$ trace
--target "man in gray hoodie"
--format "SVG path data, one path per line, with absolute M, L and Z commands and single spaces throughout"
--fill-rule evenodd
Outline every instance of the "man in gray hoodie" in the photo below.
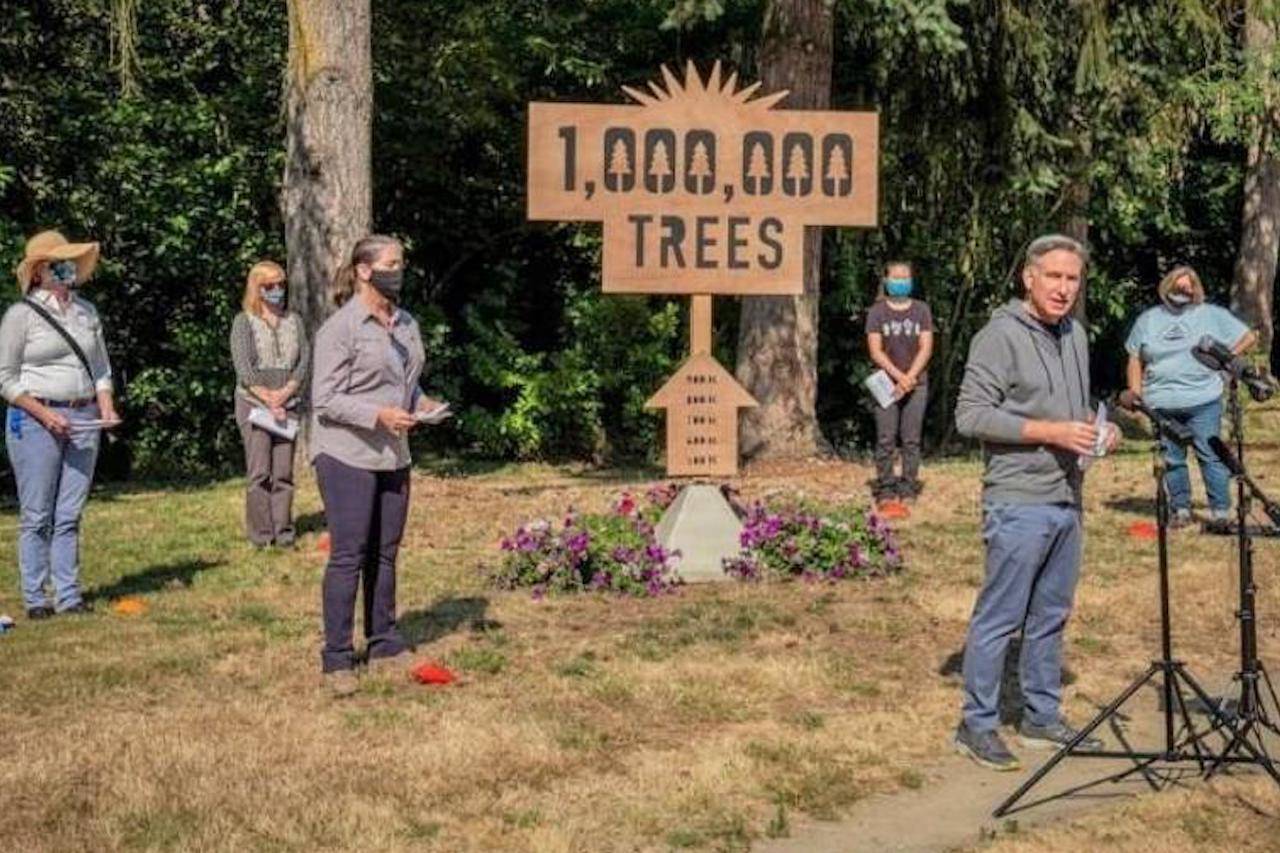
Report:
M 998 308 L 972 342 L 955 414 L 959 433 L 982 441 L 985 461 L 982 534 L 986 546 L 985 579 L 970 622 L 964 656 L 964 716 L 954 738 L 957 749 L 987 767 L 1014 770 L 1019 764 L 998 733 L 998 698 L 1006 651 L 1013 636 L 1022 630 L 1020 677 L 1026 706 L 1018 733 L 1025 746 L 1059 748 L 1077 734 L 1060 716 L 1062 634 L 1072 606 L 1082 553 L 1081 495 L 1083 476 L 1081 457 L 1093 455 L 1098 437 L 1090 405 L 1089 365 L 1086 329 L 1069 315 L 1080 292 L 1088 259 L 1085 247 L 1062 235 L 1047 235 L 1030 243 L 1021 274 L 1025 294 Z M 1103 443 L 1109 451 L 1118 443 L 1118 431 L 1110 427 Z M 1079 747 L 1098 749 L 1102 744 L 1090 737 Z

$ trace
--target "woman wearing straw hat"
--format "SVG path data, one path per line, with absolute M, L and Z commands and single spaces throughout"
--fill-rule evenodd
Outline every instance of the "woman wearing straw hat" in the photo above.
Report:
M 295 537 L 291 511 L 294 488 L 293 473 L 295 441 L 282 430 L 272 431 L 265 419 L 253 424 L 250 415 L 268 416 L 278 425 L 295 429 L 301 389 L 307 377 L 309 361 L 308 343 L 300 316 L 286 308 L 285 272 L 277 263 L 263 260 L 253 266 L 248 275 L 243 300 L 243 311 L 233 321 L 230 342 L 237 382 L 234 408 L 244 444 L 247 473 L 246 500 L 246 534 L 253 545 L 292 547 Z
M 8 403 L 5 434 L 9 459 L 15 475 L 20 509 L 18 547 L 22 592 L 28 617 L 39 620 L 60 613 L 81 613 L 92 609 L 83 599 L 79 585 L 79 522 L 91 485 L 99 443 L 99 429 L 119 424 L 113 400 L 112 375 L 99 317 L 94 307 L 74 291 L 93 274 L 99 255 L 99 243 L 71 243 L 57 231 L 44 231 L 30 238 L 15 273 L 23 299 L 9 307 L 0 321 L 0 392 Z M 50 581 L 53 588 L 52 603 L 47 595 Z

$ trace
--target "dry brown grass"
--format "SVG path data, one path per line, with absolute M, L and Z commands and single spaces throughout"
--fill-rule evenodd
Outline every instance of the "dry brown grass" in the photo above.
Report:
M 977 461 L 954 460 L 928 468 L 929 491 L 902 530 L 909 570 L 902 577 L 863 584 L 701 587 L 654 602 L 587 597 L 543 600 L 487 589 L 476 569 L 515 522 L 574 506 L 601 509 L 631 477 L 540 466 L 511 467 L 464 477 L 435 468 L 418 473 L 400 580 L 402 623 L 429 657 L 444 659 L 468 674 L 464 687 L 424 689 L 399 678 L 369 678 L 351 701 L 333 702 L 318 687 L 319 578 L 324 564 L 312 530 L 295 553 L 257 554 L 238 538 L 240 495 L 235 483 L 191 491 L 126 491 L 94 498 L 85 523 L 85 572 L 89 586 L 111 595 L 140 593 L 150 609 L 138 618 L 112 614 L 28 624 L 0 640 L 0 838 L 7 849 L 389 849 L 588 851 L 685 848 L 738 849 L 803 814 L 830 818 L 870 793 L 928 784 L 931 764 L 946 752 L 959 701 L 955 676 L 941 673 L 962 645 L 965 624 L 981 574 Z M 1143 667 L 1157 646 L 1153 548 L 1124 535 L 1138 514 L 1121 501 L 1150 495 L 1149 458 L 1137 444 L 1091 476 L 1086 567 L 1069 641 L 1069 714 L 1081 720 Z M 1235 578 L 1231 541 L 1185 534 L 1176 538 L 1174 581 L 1179 652 L 1205 680 L 1221 684 L 1233 665 Z M 865 494 L 866 466 L 816 463 L 757 468 L 738 483 L 747 497 L 789 489 L 828 499 Z M 1264 655 L 1279 661 L 1280 594 L 1273 582 L 1280 543 L 1261 543 L 1258 552 Z M 1186 801 L 1205 824 L 1134 837 L 1173 848 L 1250 809 L 1238 803 L 1218 806 L 1192 793 Z M 1111 830 L 1085 822 L 998 842 L 1057 851 L 1096 846 Z M 1184 800 L 1175 794 L 1130 805 L 1136 816 L 1162 814 Z M 308 481 L 297 507 L 313 527 L 319 500 Z M 20 609 L 12 572 L 0 595 L 0 611 Z M 1272 448 L 1251 458 L 1257 471 L 1273 470 L 1280 453 Z M 0 530 L 0 551 L 13 553 L 12 511 Z M 1246 793 L 1275 814 L 1270 791 Z

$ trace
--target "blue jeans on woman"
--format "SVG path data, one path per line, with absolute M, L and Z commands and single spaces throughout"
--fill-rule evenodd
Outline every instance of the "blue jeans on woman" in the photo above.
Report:
M 67 440 L 54 437 L 42 424 L 25 411 L 12 405 L 7 411 L 5 435 L 9 460 L 15 475 L 19 504 L 18 557 L 24 606 L 29 609 L 49 606 L 47 586 L 52 582 L 55 610 L 64 611 L 83 602 L 79 582 L 79 524 L 90 491 L 101 433 L 95 429 L 73 432 Z M 96 404 L 77 408 L 55 408 L 73 424 L 100 418 Z
M 1211 512 L 1215 515 L 1225 516 L 1231 507 L 1230 490 L 1230 471 L 1209 446 L 1210 437 L 1219 436 L 1221 429 L 1222 404 L 1219 398 L 1208 403 L 1186 409 L 1160 409 L 1160 413 L 1187 428 L 1192 434 L 1191 444 L 1198 462 L 1205 487 Z M 1171 510 L 1176 511 L 1189 511 L 1191 506 L 1191 486 L 1186 446 L 1166 436 L 1162 439 L 1166 467 L 1166 483 Z

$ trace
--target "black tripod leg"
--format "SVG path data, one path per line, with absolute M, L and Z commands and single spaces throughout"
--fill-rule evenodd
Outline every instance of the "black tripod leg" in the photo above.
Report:
M 1256 695 L 1255 704 L 1261 724 L 1274 734 L 1280 735 L 1280 729 L 1275 720 L 1268 715 L 1261 688 L 1255 691 Z M 1271 707 L 1280 715 L 1280 703 L 1277 699 L 1276 693 L 1266 667 L 1259 663 L 1259 673 L 1272 703 Z
M 1203 752 L 1200 746 L 1200 739 L 1211 733 L 1212 729 L 1202 734 L 1196 733 L 1190 714 L 1180 687 L 1175 686 L 1174 692 L 1188 741 L 1195 753 L 1197 763 L 1202 774 L 1205 769 L 1205 761 Z M 1179 668 L 1174 668 L 1175 677 L 1190 678 Z M 1182 746 L 1177 750 L 1181 752 Z
M 1240 726 L 1230 726 L 1233 736 L 1227 747 L 1216 758 L 1213 765 L 1207 771 L 1204 778 L 1208 780 L 1219 772 L 1233 752 L 1239 747 L 1248 752 L 1255 763 L 1263 767 L 1276 782 L 1280 785 L 1280 774 L 1271 758 L 1261 752 L 1248 740 L 1247 735 L 1254 723 L 1251 719 L 1241 720 Z M 1225 716 L 1211 700 L 1200 686 L 1190 680 L 1190 684 L 1201 700 L 1213 709 L 1215 721 L 1219 726 L 1228 726 Z
M 1135 762 L 1135 767 L 1121 772 L 1105 781 L 1119 781 L 1136 772 L 1141 772 L 1143 776 L 1153 791 L 1158 791 L 1161 787 L 1159 779 L 1154 772 L 1149 769 L 1151 764 L 1155 763 L 1156 759 L 1138 759 L 1134 748 L 1127 739 L 1122 727 L 1118 724 L 1115 715 L 1110 720 L 1110 729 L 1122 748 L 1122 752 L 1129 753 Z
M 1276 709 L 1280 714 L 1280 698 L 1278 698 L 1273 683 L 1265 666 L 1260 665 L 1259 668 L 1265 682 L 1267 689 L 1272 701 L 1272 707 Z
M 1161 666 L 1153 662 L 1144 675 L 1137 679 L 1089 722 L 1070 742 L 1060 749 L 1013 793 L 994 810 L 993 816 L 998 818 L 1006 814 L 1017 802 L 1066 757 L 1087 737 L 1098 727 L 1115 713 L 1126 701 L 1144 685 L 1150 681 L 1156 673 L 1161 671 Z

